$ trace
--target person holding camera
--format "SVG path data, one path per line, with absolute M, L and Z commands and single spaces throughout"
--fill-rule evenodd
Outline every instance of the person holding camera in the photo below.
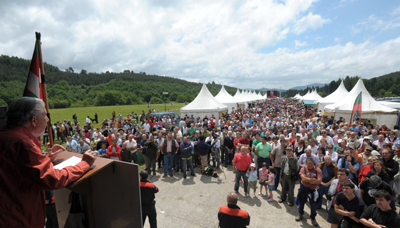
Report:
M 353 183 L 358 184 L 357 174 L 360 167 L 360 164 L 357 159 L 353 156 L 352 156 L 350 148 L 346 147 L 344 150 L 344 157 L 339 159 L 337 166 L 339 168 L 344 168 L 348 170 L 350 175 L 350 179 L 351 179 Z

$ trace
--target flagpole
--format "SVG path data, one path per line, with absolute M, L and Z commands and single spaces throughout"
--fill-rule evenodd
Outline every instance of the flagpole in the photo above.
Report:
M 50 147 L 53 147 L 53 129 L 51 124 L 51 120 L 49 110 L 48 100 L 46 87 L 45 74 L 43 61 L 41 47 L 41 35 L 39 32 L 35 32 L 37 41 L 38 41 L 38 51 L 40 67 L 41 86 L 42 88 L 43 97 L 43 101 L 44 101 L 47 114 L 49 120 L 47 124 L 48 130 L 48 134 L 50 145 Z

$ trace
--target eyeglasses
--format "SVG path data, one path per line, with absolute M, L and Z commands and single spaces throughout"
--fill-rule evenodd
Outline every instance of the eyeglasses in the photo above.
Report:
M 328 149 L 333 149 L 333 147 L 328 147 Z

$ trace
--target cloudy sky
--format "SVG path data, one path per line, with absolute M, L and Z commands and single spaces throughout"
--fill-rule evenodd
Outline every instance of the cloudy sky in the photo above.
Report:
M 90 72 L 103 72 L 107 71 L 120 72 L 127 69 L 137 72 L 143 71 L 149 74 L 165 75 L 197 82 L 214 82 L 236 87 L 257 89 L 263 87 L 288 89 L 295 86 L 316 83 L 328 83 L 348 75 L 369 78 L 400 70 L 400 2 L 396 0 L 377 1 L 373 0 L 227 0 L 142 0 L 106 1 L 102 0 L 84 1 L 80 0 L 38 1 L 1 1 L 0 6 L 0 54 L 22 57 L 27 59 L 31 58 L 35 38 L 34 31 L 42 32 L 42 45 L 44 61 L 64 69 L 71 67 L 78 71 L 85 69 Z

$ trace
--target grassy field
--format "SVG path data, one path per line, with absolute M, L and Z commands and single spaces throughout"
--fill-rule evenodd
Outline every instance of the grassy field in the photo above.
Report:
M 83 126 L 88 115 L 90 118 L 94 118 L 95 111 L 98 114 L 99 124 L 101 123 L 103 119 L 112 117 L 112 112 L 115 111 L 117 116 L 119 112 L 124 118 L 133 111 L 136 113 L 141 114 L 143 109 L 147 113 L 150 108 L 154 109 L 158 112 L 163 112 L 165 109 L 165 104 L 156 104 L 150 105 L 149 109 L 146 104 L 140 105 L 132 105 L 110 106 L 83 107 L 76 108 L 54 109 L 50 109 L 51 120 L 52 124 L 58 121 L 63 121 L 64 119 L 72 121 L 72 116 L 75 112 L 77 114 L 78 120 Z M 180 114 L 180 108 L 184 106 L 184 103 L 173 103 L 172 107 L 171 104 L 167 102 L 166 109 Z

